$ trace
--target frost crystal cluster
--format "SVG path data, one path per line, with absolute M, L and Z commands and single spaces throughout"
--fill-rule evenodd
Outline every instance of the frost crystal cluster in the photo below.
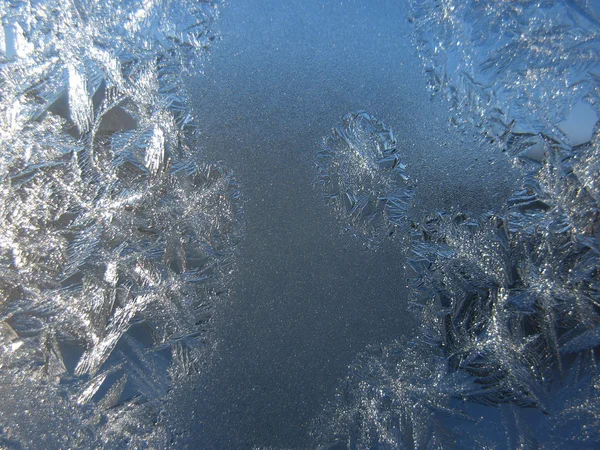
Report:
M 200 61 L 215 36 L 212 29 L 218 11 L 212 1 L 116 1 L 76 0 L 72 2 L 32 1 L 1 2 L 0 55 L 0 229 L 0 398 L 0 445 L 32 448 L 165 447 L 169 435 L 160 424 L 161 405 L 172 384 L 198 369 L 210 308 L 232 269 L 232 247 L 240 230 L 236 186 L 227 170 L 195 158 L 195 130 L 182 80 L 186 70 Z
M 330 136 L 325 138 L 321 149 L 317 155 L 317 165 L 319 172 L 319 179 L 326 190 L 326 194 L 342 221 L 346 222 L 346 228 L 361 235 L 392 234 L 395 228 L 404 222 L 411 196 L 404 170 L 405 166 L 400 162 L 396 139 L 391 129 L 365 112 L 348 113 L 343 119 L 342 125 L 334 128 Z
M 441 93 L 450 100 L 455 113 L 454 119 L 459 125 L 469 121 L 494 140 L 508 129 L 544 134 L 560 141 L 571 130 L 561 130 L 561 123 L 578 103 L 585 99 L 595 105 L 598 94 L 600 67 L 598 39 L 600 12 L 597 2 L 586 0 L 499 1 L 409 0 L 410 18 L 414 25 L 416 43 L 429 75 L 432 89 Z
M 410 303 L 420 322 L 420 331 L 411 342 L 397 342 L 359 358 L 346 379 L 333 410 L 340 411 L 318 430 L 324 441 L 341 442 L 349 448 L 594 448 L 600 445 L 600 366 L 597 361 L 600 344 L 600 143 L 598 128 L 600 11 L 590 2 L 460 2 L 444 1 L 410 2 L 418 44 L 434 89 L 452 101 L 458 125 L 468 121 L 480 128 L 489 143 L 502 149 L 524 173 L 522 183 L 506 204 L 481 217 L 439 212 L 415 223 L 410 264 L 413 272 Z
M 322 439 L 337 439 L 352 449 L 442 448 L 455 446 L 455 433 L 446 422 L 449 417 L 462 426 L 470 420 L 468 416 L 453 407 L 453 400 L 469 387 L 463 374 L 447 375 L 445 359 L 442 352 L 421 343 L 404 340 L 383 347 L 373 348 L 357 360 L 350 368 L 350 372 L 331 407 L 325 411 L 323 421 L 328 426 L 316 428 L 316 434 Z

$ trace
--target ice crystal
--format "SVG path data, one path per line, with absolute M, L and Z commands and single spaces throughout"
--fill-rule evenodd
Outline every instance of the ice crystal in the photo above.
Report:
M 336 400 L 326 412 L 324 424 L 316 427 L 315 431 L 322 442 L 335 441 L 349 449 L 379 448 L 384 449 L 411 448 L 444 448 L 456 445 L 457 436 L 454 430 L 447 426 L 445 418 L 451 417 L 461 423 L 470 420 L 457 405 L 468 385 L 460 374 L 449 374 L 446 362 L 441 353 L 423 343 L 402 340 L 383 347 L 373 348 L 367 353 L 359 357 L 338 392 Z
M 233 266 L 232 250 L 240 230 L 237 186 L 227 170 L 199 159 L 193 121 L 181 78 L 190 65 L 197 63 L 215 36 L 211 28 L 218 10 L 213 2 L 116 2 L 78 1 L 67 4 L 51 1 L 3 3 L 0 7 L 5 31 L 0 66 L 0 140 L 4 150 L 0 158 L 0 295 L 1 366 L 4 403 L 0 415 L 3 426 L 0 435 L 2 444 L 50 448 L 75 447 L 165 447 L 168 432 L 157 423 L 163 400 L 172 382 L 193 373 L 201 357 L 211 305 L 226 285 Z
M 364 112 L 346 114 L 341 125 L 333 129 L 331 135 L 325 138 L 321 149 L 317 155 L 317 165 L 319 172 L 319 179 L 326 191 L 326 195 L 349 230 L 365 235 L 392 234 L 396 228 L 405 222 L 407 210 L 411 197 L 404 165 L 401 161 L 396 139 L 392 131 L 381 122 Z
M 470 121 L 493 140 L 514 125 L 520 131 L 538 133 L 542 132 L 557 140 L 568 138 L 558 125 L 584 99 L 597 109 L 599 56 L 598 37 L 598 12 L 593 2 L 547 1 L 500 1 L 492 3 L 473 1 L 437 0 L 424 1 L 410 0 L 409 5 L 415 29 L 415 39 L 430 79 L 433 90 L 439 91 L 450 100 L 454 110 L 454 119 L 459 124 Z
M 501 215 L 489 214 L 475 219 L 464 215 L 435 214 L 423 220 L 414 231 L 413 258 L 409 261 L 414 273 L 411 304 L 421 324 L 419 332 L 412 342 L 390 345 L 398 351 L 395 357 L 387 350 L 375 356 L 362 356 L 351 370 L 350 381 L 333 410 L 324 439 L 335 439 L 348 448 L 435 448 L 455 445 L 464 447 L 497 446 L 505 438 L 508 446 L 573 445 L 596 442 L 598 434 L 598 404 L 594 403 L 597 373 L 595 353 L 598 343 L 600 288 L 597 219 L 594 201 L 582 202 L 581 191 L 573 187 L 580 182 L 572 176 L 548 178 L 540 168 L 524 178 L 523 189 L 515 193 Z M 411 422 L 404 419 L 405 411 L 418 411 L 415 406 L 427 405 L 430 412 L 435 409 L 428 399 L 399 395 L 396 402 L 388 399 L 390 388 L 409 380 L 410 392 L 431 396 L 439 392 L 435 387 L 444 386 L 443 396 L 436 398 L 449 408 L 446 414 L 436 419 L 432 414 L 420 417 L 418 430 L 433 433 L 415 440 Z M 429 385 L 433 374 L 421 373 L 436 360 L 436 386 Z M 569 431 L 573 426 L 586 431 L 582 434 Z M 550 187 L 561 195 L 554 198 L 548 192 Z M 574 201 L 567 193 L 576 191 L 578 197 Z M 462 422 L 459 428 L 451 417 L 460 418 Z M 540 412 L 536 415 L 524 413 L 526 409 Z
M 461 399 L 461 412 L 474 419 L 453 430 L 451 420 L 441 420 L 454 438 L 445 445 L 473 448 L 527 448 L 595 445 L 600 434 L 597 395 L 597 354 L 600 319 L 598 152 L 600 142 L 597 130 L 598 78 L 598 11 L 590 2 L 461 2 L 435 0 L 428 2 L 409 2 L 419 48 L 434 89 L 450 99 L 456 123 L 472 122 L 487 138 L 487 142 L 501 148 L 523 171 L 523 182 L 506 204 L 481 217 L 438 212 L 413 224 L 411 306 L 422 324 L 414 341 L 429 348 L 411 359 L 427 366 L 427 355 L 440 351 L 438 376 L 448 387 L 446 399 Z M 399 426 L 394 439 L 386 420 L 413 406 L 427 403 L 420 399 L 398 404 L 383 401 L 385 388 L 410 377 L 403 371 L 378 371 L 371 368 L 397 360 L 385 355 L 380 359 L 360 358 L 369 376 L 352 374 L 357 379 L 347 395 L 353 406 L 327 424 L 337 430 L 337 441 L 350 448 L 437 447 L 439 441 L 417 442 L 401 438 L 408 428 Z M 416 391 L 428 385 L 427 377 L 416 378 L 413 387 Z M 402 359 L 395 367 L 409 364 Z M 420 374 L 417 367 L 407 372 Z
M 535 176 L 525 178 L 524 189 L 514 194 L 504 218 L 492 215 L 475 220 L 463 216 L 451 217 L 440 214 L 421 224 L 420 240 L 416 242 L 413 266 L 419 274 L 415 282 L 415 299 L 422 299 L 421 308 L 434 303 L 436 312 L 430 319 L 430 337 L 443 348 L 451 369 L 472 375 L 479 389 L 465 395 L 465 399 L 489 405 L 512 404 L 519 407 L 534 407 L 551 416 L 542 427 L 564 413 L 563 407 L 556 401 L 571 391 L 569 386 L 558 388 L 558 384 L 574 370 L 571 363 L 573 354 L 584 355 L 597 346 L 599 283 L 597 269 L 599 262 L 596 207 L 593 201 L 583 201 L 581 186 L 575 201 L 569 196 L 578 180 L 572 176 L 554 178 L 551 185 L 543 170 Z M 597 426 L 597 407 L 593 407 L 576 420 L 587 420 L 585 427 L 590 430 Z M 558 197 L 549 196 L 549 187 L 561 191 Z M 571 439 L 564 435 L 559 439 Z

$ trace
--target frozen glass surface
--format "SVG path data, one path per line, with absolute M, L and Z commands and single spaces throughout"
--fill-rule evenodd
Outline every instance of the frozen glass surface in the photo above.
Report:
M 600 397 L 597 359 L 600 342 L 599 147 L 600 9 L 592 0 L 548 1 L 361 0 L 284 2 L 275 0 L 173 1 L 24 0 L 0 2 L 0 413 L 0 448 L 392 449 L 401 448 L 590 448 L 600 446 Z

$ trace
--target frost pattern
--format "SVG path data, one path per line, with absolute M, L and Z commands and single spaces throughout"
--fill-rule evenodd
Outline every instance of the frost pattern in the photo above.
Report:
M 561 177 L 553 187 L 563 192 L 558 203 L 545 196 L 538 196 L 524 189 L 514 195 L 505 217 L 493 215 L 475 220 L 462 216 L 452 218 L 442 215 L 432 218 L 421 226 L 422 241 L 416 245 L 413 266 L 418 272 L 415 298 L 421 298 L 421 307 L 433 307 L 436 312 L 431 335 L 445 351 L 451 371 L 467 372 L 481 388 L 465 398 L 486 405 L 512 404 L 517 407 L 535 408 L 545 413 L 534 436 L 537 442 L 550 446 L 560 442 L 568 446 L 576 444 L 597 445 L 600 410 L 593 400 L 597 363 L 594 351 L 599 343 L 595 337 L 600 320 L 600 289 L 597 216 L 591 214 L 583 224 L 578 214 L 579 229 L 572 225 L 573 217 L 563 208 L 570 200 L 581 212 L 590 207 L 581 188 L 576 189 L 581 198 L 568 199 L 569 185 L 577 180 Z M 588 432 L 575 434 L 566 427 L 564 417 L 579 424 Z M 536 187 L 542 192 L 549 190 L 538 183 Z M 526 178 L 526 184 L 535 184 L 534 180 Z M 582 365 L 588 375 L 582 376 Z M 564 426 L 564 432 L 555 432 Z
M 441 353 L 420 343 L 403 340 L 384 347 L 372 348 L 369 353 L 361 356 L 351 368 L 332 408 L 328 409 L 324 415 L 326 427 L 318 427 L 315 431 L 320 439 L 334 439 L 351 449 L 445 448 L 455 446 L 457 442 L 456 431 L 447 426 L 444 419 L 450 417 L 461 423 L 472 420 L 453 404 L 462 397 L 461 388 L 466 390 L 469 386 L 461 374 L 448 375 L 446 360 Z
M 580 100 L 587 99 L 597 111 L 600 80 L 599 9 L 593 1 L 517 1 L 504 0 L 491 2 L 445 0 L 409 1 L 417 45 L 430 77 L 432 90 L 440 92 L 452 102 L 456 124 L 472 123 L 493 139 L 510 130 L 544 134 L 559 141 L 566 138 L 557 126 Z
M 349 448 L 516 448 L 595 447 L 600 445 L 600 412 L 598 399 L 598 348 L 600 344 L 600 271 L 599 165 L 600 133 L 596 132 L 589 141 L 572 146 L 559 124 L 573 107 L 583 100 L 597 109 L 600 18 L 593 2 L 459 2 L 439 0 L 410 3 L 419 48 L 434 89 L 451 99 L 458 128 L 468 122 L 480 128 L 490 144 L 500 147 L 524 172 L 522 184 L 505 205 L 481 217 L 436 213 L 414 224 L 411 265 L 412 274 L 410 304 L 422 326 L 412 342 L 397 342 L 385 347 L 383 352 L 358 357 L 332 410 L 340 409 L 320 430 L 321 441 Z M 422 434 L 417 440 L 413 430 L 416 416 L 409 417 L 407 411 L 418 411 L 426 404 L 428 413 L 417 416 Z M 428 393 L 422 397 L 399 394 L 398 385 L 409 386 L 408 393 Z M 446 415 L 434 415 L 440 401 L 449 409 Z
M 342 125 L 333 129 L 331 135 L 325 138 L 321 149 L 317 155 L 317 165 L 319 172 L 319 180 L 326 190 L 328 198 L 348 230 L 362 235 L 373 236 L 377 234 L 393 234 L 395 228 L 404 223 L 411 196 L 405 172 L 405 166 L 401 162 L 394 133 L 382 123 L 365 112 L 348 113 L 343 119 Z
M 515 192 L 503 213 L 474 218 L 459 214 L 454 216 L 438 213 L 422 221 L 414 232 L 413 253 L 410 264 L 415 274 L 412 281 L 411 306 L 421 324 L 419 332 L 411 342 L 395 342 L 378 352 L 359 356 L 318 434 L 323 442 L 334 440 L 351 449 L 382 448 L 477 448 L 498 446 L 536 448 L 597 446 L 600 433 L 600 406 L 597 401 L 600 312 L 600 255 L 598 243 L 599 229 L 595 203 L 572 175 L 553 178 L 541 177 L 549 168 L 544 167 L 525 178 L 522 190 Z M 547 192 L 558 192 L 560 196 L 550 197 Z
M 234 265 L 233 248 L 241 232 L 237 185 L 228 170 L 198 159 L 194 126 L 181 76 L 202 59 L 215 35 L 211 28 L 218 13 L 214 2 L 127 1 L 107 2 L 84 0 L 67 3 L 50 0 L 0 3 L 3 27 L 0 49 L 0 141 L 3 151 L 0 157 L 0 357 L 2 396 L 0 440 L 1 446 L 34 448 L 99 447 L 161 448 L 167 446 L 169 432 L 160 424 L 161 406 L 172 384 L 197 371 L 202 358 L 211 306 L 226 286 Z

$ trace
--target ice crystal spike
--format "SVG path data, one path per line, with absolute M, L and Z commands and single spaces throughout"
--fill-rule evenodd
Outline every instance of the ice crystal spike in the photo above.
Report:
M 382 123 L 365 112 L 349 113 L 344 117 L 341 125 L 333 129 L 331 135 L 324 139 L 322 147 L 317 155 L 317 164 L 320 180 L 337 213 L 350 229 L 366 235 L 381 234 L 385 235 L 393 233 L 394 229 L 404 223 L 411 198 L 411 193 L 407 183 L 407 179 L 393 132 Z

